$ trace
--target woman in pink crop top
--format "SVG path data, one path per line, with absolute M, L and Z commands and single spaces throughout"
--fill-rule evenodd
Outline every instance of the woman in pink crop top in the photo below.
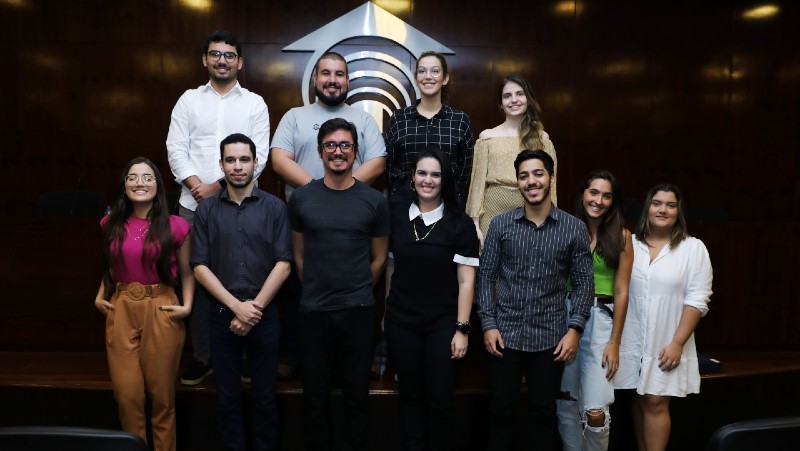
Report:
M 566 363 L 561 386 L 561 393 L 557 402 L 560 433 L 564 450 L 608 450 L 610 423 L 609 406 L 614 402 L 614 387 L 612 380 L 619 367 L 619 347 L 628 305 L 628 291 L 634 255 L 631 234 L 624 226 L 621 210 L 622 197 L 614 176 L 609 171 L 596 171 L 591 174 L 583 185 L 576 203 L 575 215 L 587 225 L 591 241 L 595 270 L 595 301 L 580 341 L 578 354 L 574 360 Z M 597 271 L 598 265 L 602 271 Z
M 190 251 L 189 224 L 180 217 L 170 216 L 161 175 L 157 167 L 148 159 L 138 156 L 128 163 L 120 178 L 121 182 L 111 212 L 100 221 L 104 242 L 103 251 L 105 267 L 94 305 L 106 316 L 106 342 L 108 362 L 115 398 L 118 402 L 120 419 L 124 430 L 137 434 L 146 440 L 145 399 L 148 394 L 152 405 L 152 433 L 155 450 L 175 450 L 175 386 L 185 334 L 183 320 L 191 311 L 195 282 L 189 263 Z M 173 288 L 178 273 L 181 278 L 183 306 L 179 302 Z

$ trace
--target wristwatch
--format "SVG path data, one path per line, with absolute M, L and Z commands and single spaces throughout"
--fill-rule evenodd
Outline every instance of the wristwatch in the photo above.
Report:
M 471 323 L 467 322 L 456 321 L 456 331 L 460 332 L 465 335 L 468 335 L 470 331 L 470 324 Z

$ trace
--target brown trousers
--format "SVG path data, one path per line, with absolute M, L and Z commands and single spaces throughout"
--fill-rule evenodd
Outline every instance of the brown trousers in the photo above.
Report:
M 185 327 L 182 320 L 174 321 L 170 319 L 168 313 L 158 308 L 164 305 L 178 305 L 178 300 L 172 288 L 162 284 L 149 286 L 134 283 L 117 285 L 117 290 L 110 301 L 116 309 L 109 311 L 106 320 L 106 344 L 109 367 L 115 398 L 118 404 L 120 420 L 125 431 L 137 434 L 146 440 L 146 421 L 145 408 L 146 394 L 150 397 L 152 408 L 152 422 L 153 442 L 157 451 L 174 451 L 176 447 L 175 388 L 181 354 L 185 337 Z

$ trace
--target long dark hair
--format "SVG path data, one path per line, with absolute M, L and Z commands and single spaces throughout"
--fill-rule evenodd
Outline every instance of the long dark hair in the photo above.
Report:
M 592 172 L 582 186 L 576 199 L 575 210 L 575 216 L 588 225 L 590 219 L 583 204 L 583 197 L 586 190 L 594 180 L 601 179 L 607 181 L 611 185 L 612 199 L 611 205 L 601 217 L 597 228 L 595 240 L 596 240 L 595 251 L 603 260 L 608 267 L 616 269 L 619 264 L 619 256 L 626 245 L 622 231 L 624 225 L 621 209 L 623 198 L 616 179 L 611 172 L 604 170 Z
M 413 174 L 415 173 L 418 162 L 426 158 L 432 158 L 438 161 L 441 167 L 441 194 L 445 210 L 445 216 L 449 216 L 454 214 L 458 214 L 462 211 L 457 196 L 456 181 L 448 157 L 439 149 L 435 147 L 424 147 L 419 153 L 418 157 L 414 165 L 414 171 L 412 174 L 412 184 L 413 182 Z M 419 198 L 416 191 L 412 189 L 412 199 L 415 204 L 419 205 Z
M 673 227 L 670 239 L 669 248 L 673 250 L 685 239 L 689 236 L 685 216 L 685 209 L 683 197 L 681 190 L 676 185 L 668 183 L 662 183 L 651 188 L 646 197 L 636 230 L 636 238 L 646 244 L 646 237 L 651 234 L 649 220 L 649 211 L 653 198 L 657 192 L 661 191 L 666 192 L 671 192 L 675 195 L 678 205 L 678 209 L 676 221 Z
M 133 213 L 133 205 L 126 193 L 125 179 L 133 165 L 143 163 L 151 168 L 156 179 L 157 192 L 147 218 L 150 224 L 143 240 L 144 251 L 142 257 L 143 263 L 147 257 L 152 258 L 153 249 L 159 254 L 155 257 L 158 276 L 162 283 L 172 284 L 171 261 L 173 238 L 170 227 L 169 210 L 162 177 L 156 165 L 148 159 L 143 157 L 136 157 L 126 165 L 119 178 L 120 184 L 107 221 L 103 230 L 104 244 L 103 248 L 104 266 L 103 279 L 106 291 L 106 299 L 112 291 L 115 283 L 111 273 L 111 262 L 121 258 L 122 248 L 126 233 L 126 222 Z
M 518 131 L 521 149 L 532 149 L 541 147 L 541 137 L 544 127 L 541 121 L 541 109 L 527 80 L 518 74 L 512 73 L 505 78 L 500 85 L 498 95 L 498 104 L 502 107 L 502 98 L 503 90 L 508 83 L 512 82 L 521 86 L 528 102 L 525 116 L 522 121 Z

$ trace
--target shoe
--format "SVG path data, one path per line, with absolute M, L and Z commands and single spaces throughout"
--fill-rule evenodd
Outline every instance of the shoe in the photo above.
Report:
M 279 380 L 288 380 L 292 378 L 295 374 L 297 366 L 297 362 L 285 361 L 281 361 L 278 366 L 277 372 Z
M 205 378 L 213 373 L 213 369 L 211 365 L 196 360 L 191 367 L 181 376 L 180 383 L 183 385 L 192 386 L 200 384 L 204 381 Z
M 242 359 L 240 374 L 240 378 L 242 383 L 248 384 L 252 382 L 250 367 L 249 360 L 245 359 Z

